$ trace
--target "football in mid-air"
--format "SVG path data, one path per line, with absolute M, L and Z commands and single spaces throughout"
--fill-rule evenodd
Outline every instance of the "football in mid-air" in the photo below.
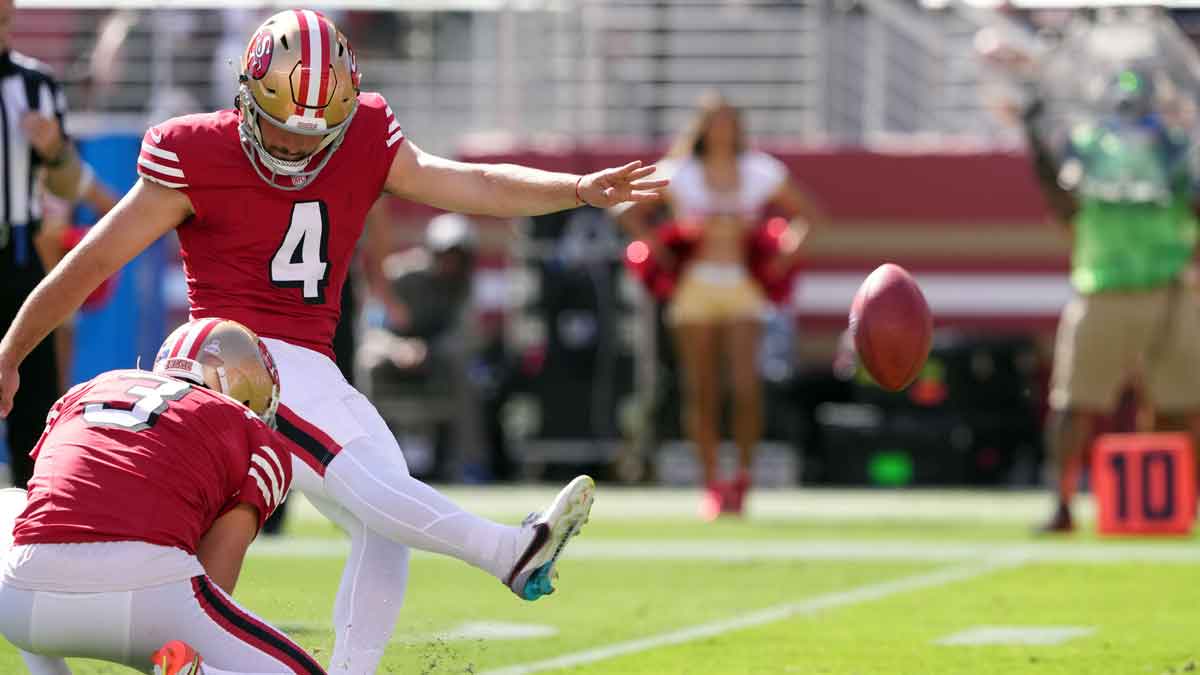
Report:
M 874 380 L 884 389 L 898 391 L 909 385 L 920 372 L 930 351 L 933 328 L 932 316 L 925 298 L 918 285 L 907 271 L 898 265 L 887 263 L 874 270 L 859 287 L 850 310 L 849 327 L 859 359 Z

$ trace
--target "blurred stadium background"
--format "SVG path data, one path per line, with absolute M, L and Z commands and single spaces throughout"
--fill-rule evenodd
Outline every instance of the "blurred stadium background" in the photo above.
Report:
M 478 447 L 455 447 L 455 399 L 436 375 L 382 385 L 351 366 L 395 430 L 414 473 L 442 482 L 552 481 L 584 469 L 602 480 L 593 523 L 562 570 L 570 591 L 528 610 L 453 563 L 421 555 L 388 672 L 528 672 L 578 665 L 581 672 L 1062 673 L 1188 672 L 1195 669 L 1195 543 L 1032 542 L 1027 529 L 1051 504 L 1041 489 L 1047 381 L 1056 321 L 1072 292 L 1068 279 L 1069 234 L 1049 221 L 1015 117 L 1029 84 L 978 55 L 994 42 L 1042 55 L 1041 89 L 1060 118 L 1089 114 L 1105 64 L 1080 72 L 1084 57 L 1153 58 L 1176 82 L 1183 117 L 1194 128 L 1200 10 L 1145 7 L 1109 16 L 1107 34 L 1094 27 L 1106 10 L 1071 8 L 1069 2 L 914 0 L 351 0 L 319 3 L 354 41 L 366 88 L 384 92 L 408 136 L 428 150 L 456 157 L 578 171 L 660 156 L 705 91 L 716 88 L 742 109 L 755 146 L 776 155 L 829 212 L 833 223 L 813 235 L 791 300 L 770 317 L 759 369 L 768 389 L 767 434 L 755 470 L 757 484 L 779 487 L 753 496 L 746 520 L 695 523 L 696 465 L 679 429 L 673 360 L 656 305 L 624 270 L 627 243 L 608 214 L 589 209 L 512 222 L 477 221 L 480 254 L 469 306 L 476 345 L 466 376 L 479 395 Z M 177 114 L 231 105 L 238 61 L 252 26 L 284 3 L 237 0 L 24 0 L 19 2 L 12 46 L 49 63 L 67 87 L 70 131 L 102 181 L 121 192 L 133 184 L 138 144 L 147 125 Z M 70 382 L 150 358 L 166 332 L 187 314 L 176 243 L 163 240 L 120 273 L 111 290 L 76 317 Z M 328 616 L 343 550 L 333 527 L 294 498 L 284 539 L 255 544 L 238 597 L 321 654 L 330 646 Z M 935 350 L 917 382 L 904 393 L 885 394 L 860 373 L 845 344 L 846 312 L 860 280 L 884 260 L 907 266 L 922 285 L 936 317 Z M 542 487 L 450 487 L 468 508 L 509 520 L 547 495 Z M 394 199 L 382 205 L 387 253 L 420 246 L 433 211 Z M 384 321 L 359 277 L 357 307 L 346 316 L 362 342 Z M 955 636 L 973 627 L 1034 625 L 1032 638 L 990 642 Z M 466 619 L 516 627 L 517 637 L 482 638 L 460 625 Z M 1105 429 L 1135 430 L 1137 405 L 1128 397 Z M 560 641 L 519 640 L 530 621 L 550 625 Z M 957 650 L 933 644 L 997 644 L 988 651 Z M 17 672 L 16 656 L 0 651 L 0 671 Z M 1038 630 L 1066 626 L 1062 645 Z M 819 623 L 809 617 L 859 603 Z M 970 586 L 941 587 L 988 574 Z
M 976 483 L 1030 485 L 1038 481 L 1040 413 L 1048 347 L 1058 312 L 1070 295 L 1066 271 L 1067 240 L 1046 219 L 1016 128 L 994 112 L 1013 84 L 980 61 L 973 44 L 987 26 L 1030 43 L 1069 25 L 1071 12 L 958 2 L 859 1 L 459 2 L 403 3 L 393 10 L 362 0 L 324 4 L 355 42 L 367 86 L 386 94 L 410 138 L 433 151 L 470 159 L 511 159 L 543 167 L 582 170 L 632 158 L 655 159 L 691 114 L 701 93 L 715 87 L 744 109 L 754 144 L 777 155 L 832 214 L 833 225 L 815 235 L 792 301 L 772 319 L 762 366 L 770 388 L 770 444 L 762 454 L 762 477 L 776 483 Z M 586 210 L 530 222 L 481 223 L 483 251 L 473 299 L 485 340 L 499 342 L 475 372 L 482 387 L 502 379 L 508 384 L 484 403 L 496 434 L 525 476 L 536 477 L 558 463 L 616 466 L 627 479 L 691 480 L 690 453 L 679 447 L 671 370 L 664 370 L 646 300 L 618 265 L 624 243 L 603 214 Z M 67 85 L 70 130 L 103 180 L 119 191 L 131 185 L 136 145 L 146 125 L 176 114 L 230 105 L 245 31 L 279 3 L 127 2 L 21 1 L 14 31 L 15 47 L 50 64 Z M 934 365 L 909 397 L 883 397 L 834 373 L 834 356 L 851 294 L 866 272 L 885 259 L 915 271 L 937 316 L 940 342 Z M 185 299 L 173 243 L 162 243 L 120 275 L 114 295 L 78 316 L 72 382 L 149 356 L 165 330 L 183 316 Z M 395 200 L 387 205 L 397 250 L 418 242 L 431 211 Z M 1186 41 L 1190 11 L 1170 37 Z M 369 305 L 357 324 L 366 328 L 377 316 Z M 551 296 L 543 291 L 561 283 L 575 292 Z M 562 401 L 591 403 L 556 411 Z M 408 445 L 423 448 L 422 431 Z

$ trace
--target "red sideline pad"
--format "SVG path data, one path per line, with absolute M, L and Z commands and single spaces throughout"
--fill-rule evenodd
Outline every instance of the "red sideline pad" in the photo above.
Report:
M 1098 509 L 1098 532 L 1109 535 L 1190 534 L 1196 514 L 1196 482 L 1194 450 L 1190 436 L 1182 433 L 1153 433 L 1149 434 L 1107 434 L 1097 439 L 1092 460 L 1092 483 Z

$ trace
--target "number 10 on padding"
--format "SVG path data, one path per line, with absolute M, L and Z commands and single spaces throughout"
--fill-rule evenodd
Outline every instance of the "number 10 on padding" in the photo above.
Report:
M 1196 513 L 1196 464 L 1191 436 L 1181 433 L 1152 433 L 1148 434 L 1108 434 L 1097 439 L 1092 459 L 1092 483 L 1096 501 L 1098 531 L 1103 534 L 1190 534 Z

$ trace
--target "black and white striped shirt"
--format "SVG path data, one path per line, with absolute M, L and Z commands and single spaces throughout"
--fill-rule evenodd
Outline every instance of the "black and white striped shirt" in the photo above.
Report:
M 22 127 L 22 119 L 27 112 L 35 111 L 47 116 L 56 116 L 62 129 L 66 106 L 65 95 L 45 64 L 14 51 L 0 52 L 0 271 L 7 267 L 26 268 L 36 255 L 32 242 L 41 218 L 41 204 L 37 198 L 36 171 L 42 160 L 36 154 Z

